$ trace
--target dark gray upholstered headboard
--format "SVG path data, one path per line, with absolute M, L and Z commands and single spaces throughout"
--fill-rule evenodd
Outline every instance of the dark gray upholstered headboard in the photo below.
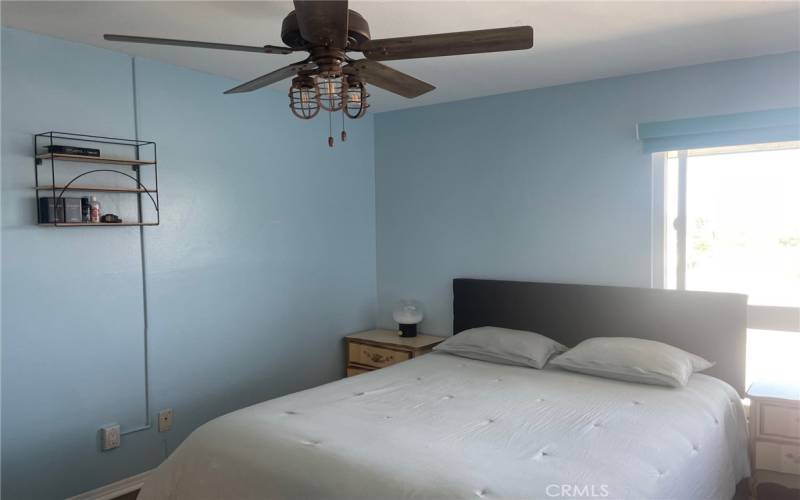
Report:
M 737 294 L 583 285 L 468 279 L 454 279 L 454 333 L 479 326 L 493 326 L 538 332 L 571 347 L 588 338 L 601 336 L 632 337 L 661 341 L 716 362 L 715 366 L 704 372 L 727 382 L 743 395 L 745 390 L 746 296 Z

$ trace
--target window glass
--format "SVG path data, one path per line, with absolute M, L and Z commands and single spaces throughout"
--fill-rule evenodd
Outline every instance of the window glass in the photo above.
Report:
M 687 165 L 687 218 L 686 289 L 746 293 L 751 305 L 800 306 L 800 148 L 778 150 L 690 156 Z

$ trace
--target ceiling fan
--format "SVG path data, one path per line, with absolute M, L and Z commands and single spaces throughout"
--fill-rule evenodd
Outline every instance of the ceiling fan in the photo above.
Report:
M 368 107 L 367 83 L 407 98 L 414 98 L 433 90 L 434 86 L 383 64 L 377 61 L 446 56 L 528 49 L 533 46 L 533 28 L 524 26 L 371 40 L 368 22 L 359 14 L 348 8 L 348 0 L 294 0 L 295 9 L 282 22 L 281 37 L 286 46 L 252 46 L 109 34 L 103 35 L 106 40 L 114 41 L 288 55 L 297 52 L 309 52 L 306 58 L 229 89 L 224 94 L 249 92 L 294 76 L 289 92 L 290 108 L 297 118 L 312 119 L 322 110 L 332 113 L 340 111 L 351 119 L 362 118 Z M 365 58 L 353 59 L 349 54 L 361 52 Z M 332 133 L 328 139 L 329 146 L 334 147 Z M 342 130 L 342 140 L 346 140 L 346 132 Z

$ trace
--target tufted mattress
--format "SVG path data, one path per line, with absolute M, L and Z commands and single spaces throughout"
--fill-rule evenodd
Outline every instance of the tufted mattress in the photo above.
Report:
M 457 499 L 496 498 L 523 499 L 570 498 L 655 499 L 732 499 L 736 483 L 748 474 L 745 415 L 737 394 L 729 385 L 713 377 L 695 374 L 686 388 L 676 389 L 621 382 L 552 369 L 539 370 L 507 366 L 434 353 L 400 364 L 269 401 L 225 415 L 200 427 L 149 477 L 138 499 Z

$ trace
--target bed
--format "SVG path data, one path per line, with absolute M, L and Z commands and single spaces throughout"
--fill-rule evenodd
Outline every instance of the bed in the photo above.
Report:
M 502 365 L 435 352 L 404 363 L 261 403 L 220 417 L 197 429 L 147 480 L 139 499 L 361 499 L 516 498 L 731 499 L 737 483 L 748 475 L 745 418 L 740 399 L 743 382 L 745 299 L 737 295 L 662 291 L 484 280 L 454 280 L 454 332 L 485 325 L 534 330 L 571 345 L 585 338 L 610 334 L 655 338 L 718 361 L 708 374 L 694 374 L 686 388 L 678 389 L 623 382 L 549 368 L 542 370 Z

